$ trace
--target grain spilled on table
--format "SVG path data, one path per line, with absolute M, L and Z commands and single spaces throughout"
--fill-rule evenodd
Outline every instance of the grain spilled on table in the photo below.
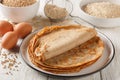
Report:
M 0 52 L 0 66 L 1 64 L 0 68 L 1 66 L 2 68 L 3 69 L 5 74 L 8 75 L 14 75 L 12 74 L 16 71 L 19 71 L 19 67 L 21 63 L 22 62 L 18 61 L 18 53 L 14 53 L 6 50 L 5 49 L 1 49 Z

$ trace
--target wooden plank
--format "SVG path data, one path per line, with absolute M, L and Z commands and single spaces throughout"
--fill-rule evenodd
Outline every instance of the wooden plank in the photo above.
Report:
M 99 71 L 98 73 L 87 76 L 81 77 L 71 78 L 66 80 L 101 80 Z
M 49 75 L 48 80 L 101 80 L 100 76 L 100 72 L 87 76 L 81 77 L 58 77 L 50 76 Z
M 48 77 L 48 79 L 46 80 L 66 80 L 62 77 Z
M 117 36 L 120 36 L 120 28 L 113 28 L 111 29 L 100 29 L 100 31 L 106 34 L 112 41 L 115 47 L 115 52 L 116 50 L 115 56 L 111 64 L 103 70 L 102 69 L 102 74 L 101 72 L 102 76 L 102 80 L 120 80 L 120 53 L 119 55 L 120 51 L 120 37 Z
M 47 75 L 44 74 L 43 73 L 38 72 L 32 69 L 30 67 L 27 67 L 27 66 L 25 68 L 22 68 L 21 72 L 20 72 L 21 73 L 21 77 L 23 77 L 23 80 L 47 80 Z M 22 72 L 24 70 L 24 75 Z M 18 80 L 17 78 L 16 80 Z M 25 66 L 25 65 L 24 65 Z M 24 76 L 24 77 L 23 76 Z

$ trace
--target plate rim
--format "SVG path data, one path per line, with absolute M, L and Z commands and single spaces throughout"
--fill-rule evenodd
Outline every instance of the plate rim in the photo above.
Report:
M 21 47 L 21 46 L 23 43 L 27 38 L 28 37 L 33 33 L 33 34 L 42 29 L 38 29 L 40 30 L 37 30 L 28 35 L 22 42 L 20 46 L 20 48 L 19 52 L 23 60 L 27 65 L 28 66 L 37 71 L 44 74 L 52 76 L 61 77 L 81 77 L 91 75 L 100 71 L 107 67 L 112 61 L 114 59 L 115 53 L 115 48 L 113 42 L 109 39 L 111 38 L 109 38 L 103 33 L 97 30 L 98 33 L 103 34 L 101 35 L 109 40 L 113 50 L 113 54 L 111 58 L 110 57 L 110 61 L 109 59 L 108 62 L 102 67 L 92 72 L 86 74 L 78 75 L 62 75 L 56 74 L 50 73 L 52 74 L 45 72 L 41 71 L 35 68 L 25 60 L 22 54 Z M 33 63 L 33 65 L 34 65 L 34 64 Z

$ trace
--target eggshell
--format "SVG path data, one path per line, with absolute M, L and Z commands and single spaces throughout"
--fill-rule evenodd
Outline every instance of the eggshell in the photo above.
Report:
M 15 24 L 14 31 L 18 34 L 19 38 L 23 38 L 26 37 L 30 32 L 31 34 L 32 28 L 32 27 L 29 23 L 24 22 L 20 23 L 16 25 Z
M 0 37 L 2 37 L 5 33 L 9 31 L 13 31 L 13 25 L 7 21 L 2 20 L 1 22 L 0 20 Z
M 17 40 L 18 42 L 18 37 L 16 33 L 11 31 L 9 32 L 7 32 L 2 38 L 2 40 L 1 44 L 2 48 L 9 49 L 14 48 L 12 47 L 16 46 Z

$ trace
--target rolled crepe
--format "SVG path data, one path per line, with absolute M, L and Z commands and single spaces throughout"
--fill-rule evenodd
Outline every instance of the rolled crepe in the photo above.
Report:
M 38 43 L 39 41 L 39 46 L 36 47 L 35 51 L 35 55 L 37 56 L 41 56 L 42 60 L 43 61 L 44 61 L 59 55 L 79 45 L 89 40 L 95 36 L 97 35 L 95 34 L 97 34 L 95 29 L 86 27 L 80 27 L 74 28 L 74 26 L 71 28 L 67 28 L 69 29 L 62 28 L 62 27 L 53 31 L 51 29 L 51 32 L 47 34 L 40 37 L 39 36 Z

